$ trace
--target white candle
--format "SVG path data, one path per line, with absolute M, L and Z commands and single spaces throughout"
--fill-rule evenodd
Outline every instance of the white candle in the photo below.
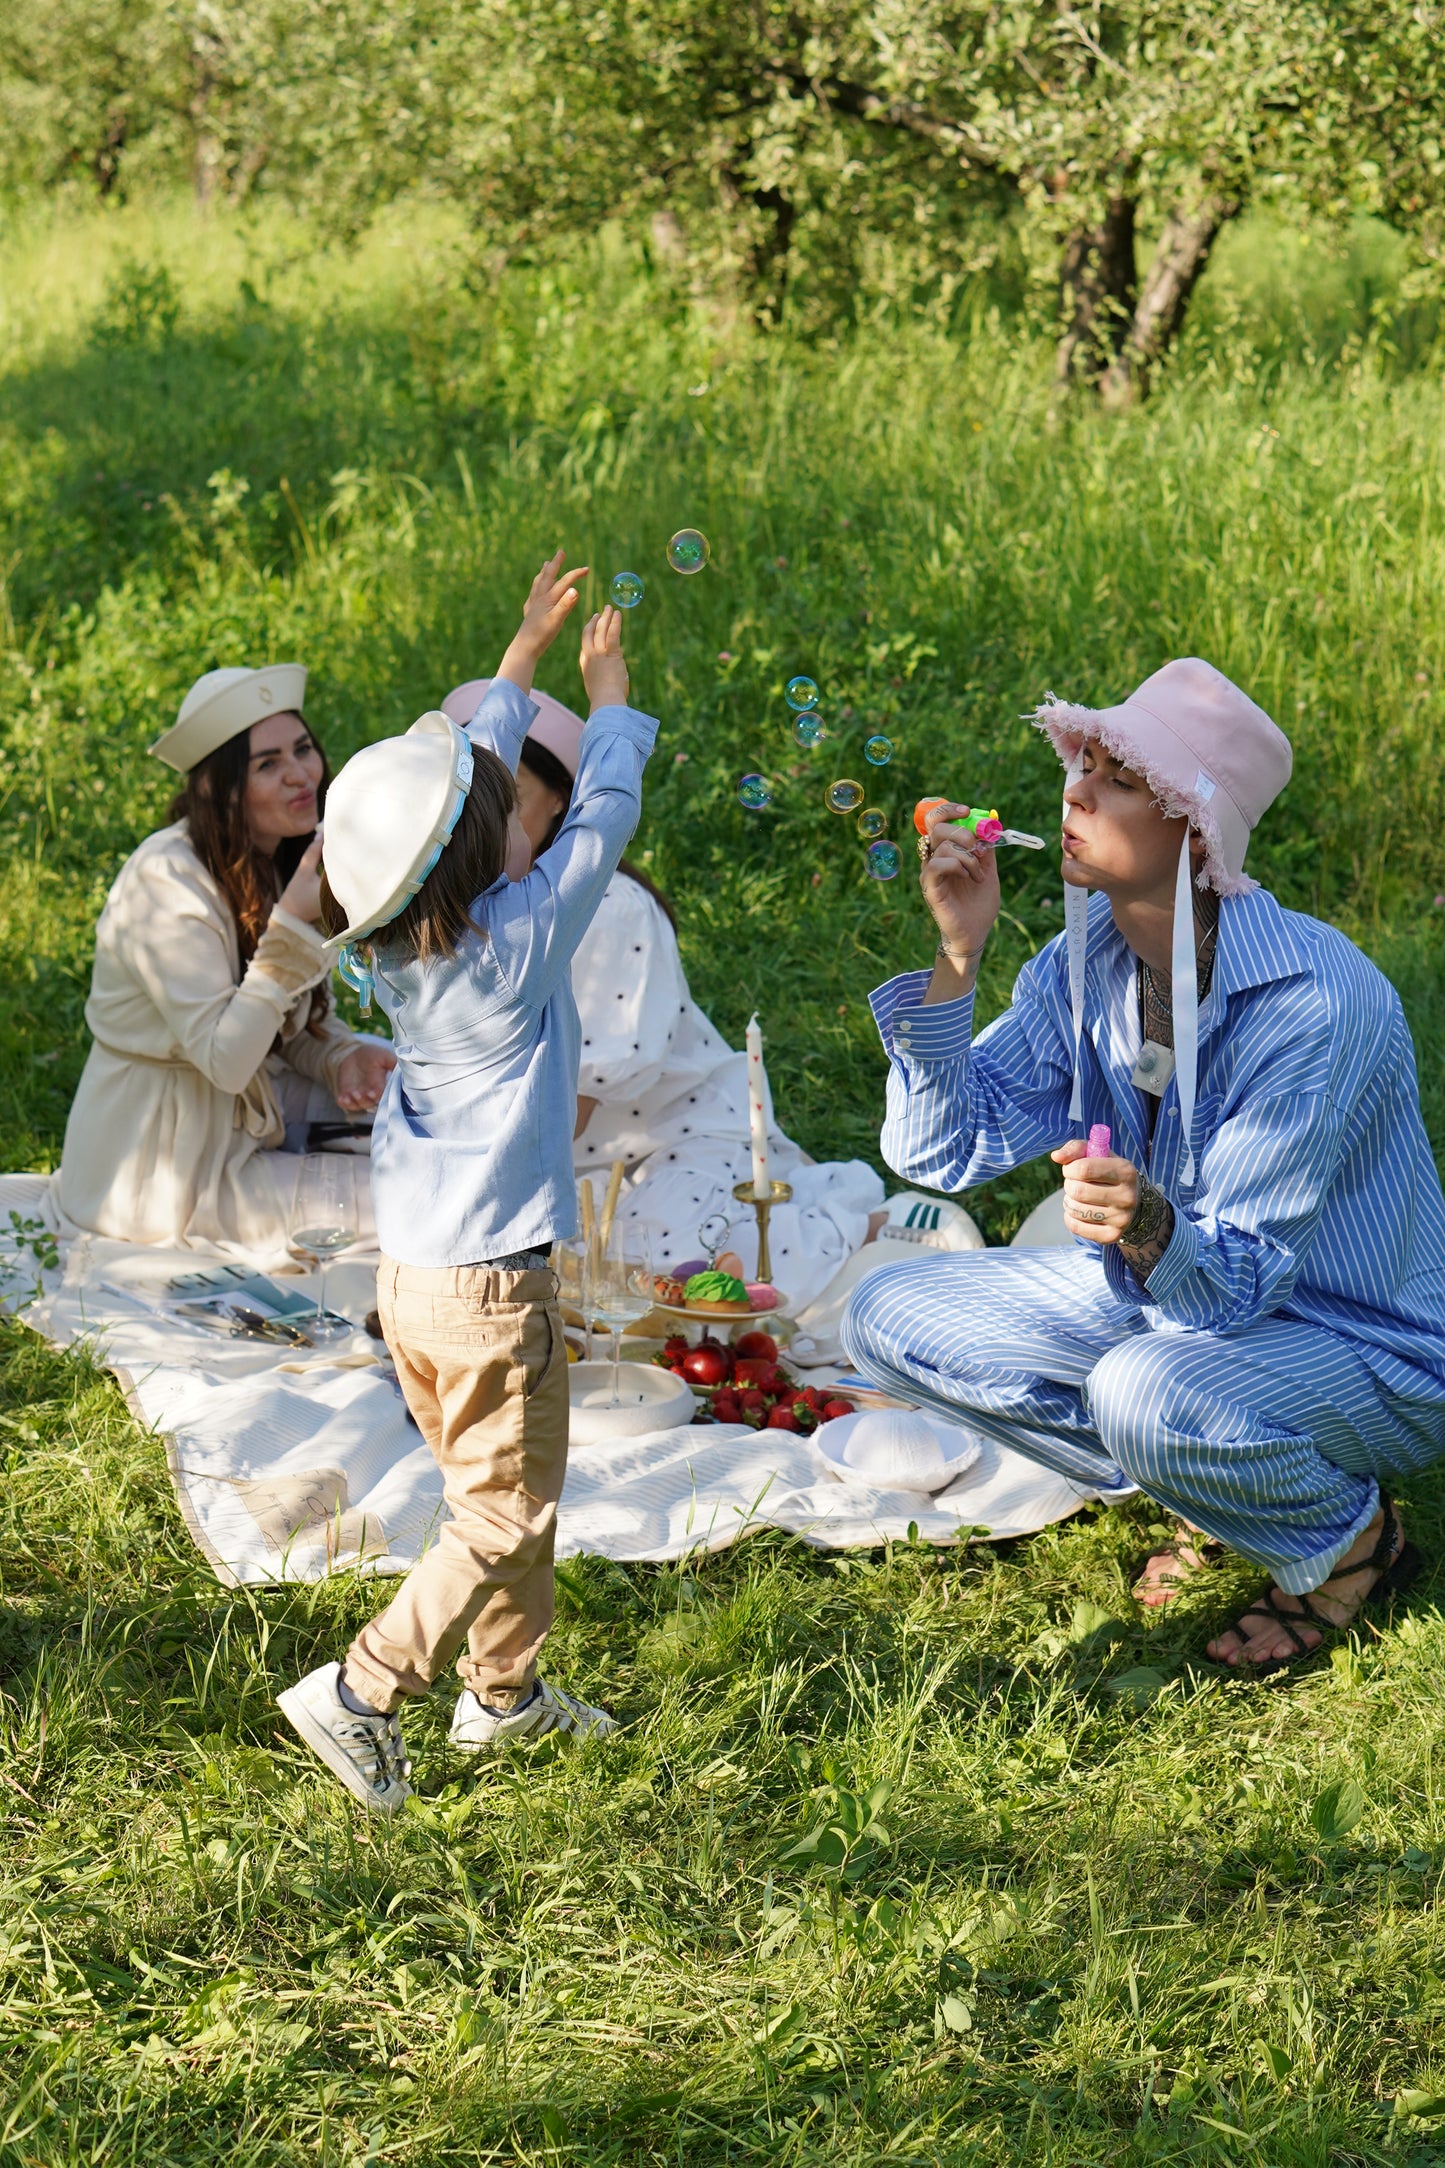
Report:
M 772 1195 L 767 1152 L 767 1090 L 762 1051 L 762 1033 L 755 1013 L 747 1026 L 746 1039 L 750 1132 L 752 1158 L 754 1199 L 769 1201 Z

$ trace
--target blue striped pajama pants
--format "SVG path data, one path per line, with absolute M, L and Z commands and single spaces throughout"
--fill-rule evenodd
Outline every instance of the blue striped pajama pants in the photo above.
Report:
M 1225 1336 L 1150 1326 L 1144 1312 L 1115 1298 L 1097 1258 L 1079 1248 L 958 1252 L 879 1269 L 856 1288 L 842 1325 L 842 1341 L 858 1371 L 882 1388 L 951 1416 L 1107 1498 L 1140 1490 L 1268 1570 L 1282 1589 L 1296 1594 L 1317 1587 L 1375 1515 L 1381 1474 L 1424 1466 L 1445 1452 L 1445 1410 L 1394 1399 L 1345 1340 L 1320 1327 L 1272 1316 Z

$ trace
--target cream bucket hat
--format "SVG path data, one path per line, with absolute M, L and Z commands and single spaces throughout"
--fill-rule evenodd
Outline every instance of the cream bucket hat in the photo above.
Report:
M 1195 657 L 1169 661 L 1118 706 L 1096 710 L 1050 698 L 1029 718 L 1049 736 L 1073 783 L 1081 775 L 1084 741 L 1093 737 L 1116 759 L 1145 778 L 1165 814 L 1186 819 L 1179 860 L 1173 920 L 1172 975 L 1176 1074 L 1186 1155 L 1183 1179 L 1194 1182 L 1192 1130 L 1197 1068 L 1197 961 L 1189 836 L 1198 832 L 1206 848 L 1198 883 L 1223 897 L 1245 893 L 1257 885 L 1242 870 L 1251 831 L 1292 775 L 1292 753 L 1288 740 L 1266 713 L 1215 667 Z M 1074 1073 L 1070 1118 L 1083 1122 L 1080 1052 L 1085 994 L 1088 894 L 1082 887 L 1065 890 L 1065 926 L 1074 1032 Z
M 381 740 L 360 750 L 341 768 L 328 793 L 323 834 L 322 863 L 332 895 L 347 914 L 347 926 L 333 941 L 335 945 L 359 942 L 400 915 L 437 864 L 457 825 L 472 781 L 474 758 L 470 740 L 444 713 L 429 710 L 405 734 Z
M 287 662 L 258 669 L 230 666 L 206 673 L 193 684 L 181 703 L 176 722 L 150 746 L 149 753 L 184 775 L 235 736 L 275 714 L 302 710 L 308 673 L 305 667 Z

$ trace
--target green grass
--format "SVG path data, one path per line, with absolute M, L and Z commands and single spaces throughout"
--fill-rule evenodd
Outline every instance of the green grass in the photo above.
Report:
M 627 1720 L 619 1743 L 570 1759 L 516 1752 L 477 1776 L 447 1755 L 445 1695 L 410 1719 L 424 1800 L 391 1831 L 364 1828 L 280 1733 L 273 1693 L 374 1606 L 365 1583 L 235 1595 L 208 1578 L 175 1513 L 161 1458 L 105 1377 L 6 1326 L 0 1390 L 0 1800 L 0 2168 L 132 2162 L 1039 2162 L 1442 2163 L 1445 2096 L 1440 1580 L 1283 1691 L 1219 1678 L 1199 1651 L 1251 1578 L 1233 1568 L 1153 1622 L 1126 1595 L 1149 1509 L 1085 1517 L 1015 1547 L 821 1557 L 774 1537 L 677 1569 L 568 1566 L 552 1664 Z M 875 1153 L 882 1071 L 862 994 L 929 947 L 913 883 L 868 884 L 859 842 L 821 799 L 883 717 L 899 751 L 874 788 L 900 835 L 921 789 L 955 787 L 1044 828 L 1060 787 L 1052 756 L 1016 718 L 1043 694 L 1117 697 L 1171 652 L 1203 652 L 1250 687 L 1295 738 L 1297 775 L 1251 858 L 1285 900 L 1345 925 L 1396 978 L 1416 1032 L 1431 1135 L 1445 1148 L 1445 794 L 1439 758 L 1445 649 L 1441 380 L 1368 336 L 1378 298 L 1267 230 L 1230 237 L 1180 372 L 1146 411 L 1121 421 L 1050 407 L 1045 353 L 980 297 L 957 336 L 883 323 L 836 347 L 768 343 L 649 273 L 620 244 L 484 282 L 440 223 L 400 220 L 343 262 L 282 223 L 205 225 L 165 207 L 16 231 L 0 275 L 0 931 L 0 1165 L 53 1164 L 83 1052 L 89 930 L 115 866 L 164 812 L 165 777 L 141 755 L 197 671 L 241 652 L 309 661 L 312 718 L 335 756 L 411 717 L 497 656 L 531 566 L 554 541 L 649 580 L 628 636 L 638 700 L 664 719 L 638 850 L 678 901 L 694 989 L 730 1034 L 759 1006 L 783 1119 L 814 1154 Z M 1053 874 L 1014 863 L 985 1001 L 1058 924 Z M 785 738 L 780 683 L 800 667 L 819 678 L 839 739 L 806 757 Z M 976 1200 L 1000 1240 L 1047 1183 L 1028 1169 Z M 711 535 L 708 573 L 679 581 L 661 554 L 676 525 Z M 1445 1497 L 1425 1480 L 1408 1494 L 1414 1531 L 1439 1556 Z M 749 817 L 732 795 L 743 767 L 776 777 L 775 810 Z M 544 682 L 567 697 L 574 665 L 557 653 Z

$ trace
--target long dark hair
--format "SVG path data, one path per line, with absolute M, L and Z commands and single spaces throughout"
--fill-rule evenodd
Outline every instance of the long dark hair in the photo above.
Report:
M 470 917 L 470 906 L 498 880 L 505 866 L 509 817 L 515 806 L 515 780 L 501 759 L 487 748 L 474 751 L 473 775 L 457 823 L 434 868 L 399 916 L 367 939 L 381 953 L 425 962 L 434 957 L 455 958 L 458 939 L 468 928 L 480 932 Z M 332 892 L 323 869 L 321 883 L 321 923 L 331 938 L 343 932 L 347 914 Z
M 225 896 L 235 918 L 242 967 L 251 960 L 277 900 L 314 837 L 314 833 L 281 840 L 273 857 L 254 848 L 244 806 L 250 759 L 249 727 L 225 742 L 190 771 L 170 807 L 170 821 L 185 820 L 192 845 Z M 326 980 L 312 990 L 308 1028 L 317 1034 L 331 1004 Z M 322 746 L 302 715 L 299 719 L 321 757 L 322 771 L 318 794 L 318 811 L 323 810 L 331 772 Z
M 530 736 L 524 740 L 519 760 L 542 786 L 561 797 L 563 804 L 551 822 L 540 846 L 541 851 L 547 849 L 559 833 L 570 808 L 574 779 L 557 756 Z M 618 868 L 654 898 L 676 933 L 677 927 L 676 913 L 669 898 L 645 873 L 624 858 Z

